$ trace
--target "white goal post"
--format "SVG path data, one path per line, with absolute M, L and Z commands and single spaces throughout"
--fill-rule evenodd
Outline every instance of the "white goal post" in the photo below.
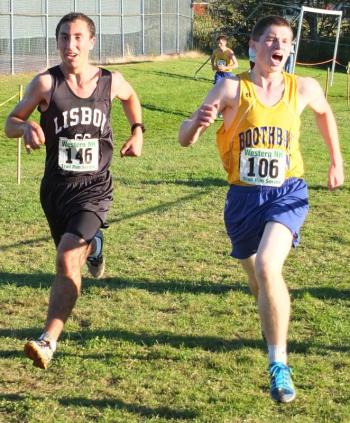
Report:
M 300 40 L 302 25 L 304 13 L 305 12 L 328 15 L 334 15 L 338 16 L 338 23 L 336 37 L 334 50 L 332 63 L 332 67 L 330 84 L 332 86 L 335 67 L 337 53 L 341 26 L 342 15 L 342 11 L 329 10 L 325 9 L 314 8 L 305 6 L 302 6 L 300 15 L 296 40 L 295 51 L 295 58 L 292 69 L 292 73 L 294 73 L 295 66 L 297 59 L 298 52 Z

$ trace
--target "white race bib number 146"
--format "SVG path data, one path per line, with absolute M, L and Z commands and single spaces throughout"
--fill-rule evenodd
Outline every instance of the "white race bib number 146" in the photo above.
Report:
M 281 186 L 285 180 L 286 158 L 286 152 L 279 150 L 251 148 L 247 148 L 241 152 L 240 159 L 240 180 L 248 184 L 268 186 Z
M 66 171 L 78 172 L 98 171 L 99 147 L 99 140 L 96 138 L 74 139 L 70 139 L 63 137 L 59 137 L 59 151 L 58 164 L 60 168 Z

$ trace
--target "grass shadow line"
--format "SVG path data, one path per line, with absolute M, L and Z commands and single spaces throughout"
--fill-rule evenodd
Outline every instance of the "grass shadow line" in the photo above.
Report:
M 136 414 L 142 417 L 160 417 L 166 419 L 184 420 L 198 418 L 198 412 L 187 409 L 175 409 L 165 406 L 154 408 L 148 407 L 143 405 L 127 403 L 120 399 L 89 399 L 81 397 L 76 397 L 74 398 L 70 397 L 68 398 L 62 398 L 57 401 L 64 406 L 92 407 L 99 409 L 109 408 L 114 409 L 121 409 L 133 414 Z
M 22 401 L 26 399 L 26 398 L 24 395 L 20 394 L 12 394 L 14 393 L 8 394 L 0 393 L 0 401 L 4 400 L 5 401 Z
M 109 220 L 107 224 L 116 223 L 144 215 L 149 214 L 156 212 L 164 212 L 170 209 L 174 206 L 179 206 L 180 203 L 191 201 L 200 196 L 208 194 L 210 192 L 210 188 L 202 191 L 187 195 L 184 196 L 171 201 L 154 206 L 143 209 L 123 215 L 120 217 Z
M 194 348 L 199 348 L 206 351 L 219 352 L 228 351 L 247 347 L 259 349 L 264 348 L 265 344 L 263 340 L 253 339 L 244 339 L 240 338 L 232 339 L 226 339 L 222 337 L 212 336 L 184 335 L 179 335 L 168 332 L 149 333 L 143 332 L 134 332 L 120 329 L 110 330 L 97 329 L 97 330 L 82 329 L 81 331 L 71 331 L 63 333 L 62 339 L 68 338 L 70 340 L 79 342 L 83 344 L 97 338 L 116 339 L 143 346 L 166 345 L 176 348 L 183 347 L 191 349 Z M 21 340 L 25 340 L 32 337 L 40 334 L 40 328 L 34 328 L 12 329 L 0 329 L 0 337 L 9 337 Z
M 144 280 L 131 280 L 120 278 L 107 278 L 96 281 L 95 279 L 88 279 L 84 285 L 85 289 L 89 289 L 89 287 L 96 287 L 118 289 L 135 289 L 145 290 L 151 293 L 180 293 L 203 294 L 225 294 L 232 291 L 242 292 L 250 295 L 250 291 L 246 285 L 239 282 L 231 283 L 233 284 L 216 283 L 212 283 L 208 281 L 203 281 L 200 283 L 193 283 L 193 281 L 186 281 L 170 280 L 159 282 L 155 282 Z
M 326 286 L 328 287 L 316 287 L 294 288 L 290 289 L 291 294 L 293 298 L 303 298 L 305 294 L 310 294 L 312 297 L 317 298 L 322 300 L 333 299 L 350 300 L 350 289 L 339 289 Z
M 229 186 L 226 180 L 222 178 L 204 178 L 196 180 L 195 179 L 183 180 L 175 179 L 177 180 L 149 180 L 140 182 L 143 185 L 160 185 L 164 184 L 167 185 L 171 184 L 176 185 L 194 187 L 229 187 Z
M 179 79 L 186 80 L 197 81 L 208 82 L 213 83 L 213 80 L 208 78 L 203 77 L 199 77 L 195 78 L 194 77 L 193 75 L 189 75 L 174 73 L 170 72 L 158 71 L 153 70 L 151 71 L 143 71 L 143 73 L 153 74 L 162 77 Z
M 24 358 L 23 357 L 23 351 L 15 350 L 0 350 L 0 358 L 3 359 Z
M 0 272 L 0 286 L 10 284 L 18 287 L 22 287 L 26 286 L 34 288 L 45 289 L 50 288 L 54 279 L 54 274 L 42 273 L 30 274 L 22 273 L 18 273 Z
M 142 108 L 147 110 L 159 112 L 163 113 L 168 114 L 179 116 L 187 118 L 193 113 L 189 111 L 188 112 L 179 110 L 174 110 L 168 109 L 164 107 L 161 107 L 146 103 L 142 103 Z
M 201 281 L 201 283 L 194 283 L 193 280 L 186 280 L 182 281 L 170 279 L 165 281 L 136 280 L 123 278 L 114 278 L 108 277 L 97 280 L 88 276 L 83 279 L 82 291 L 88 292 L 91 287 L 98 287 L 102 289 L 112 289 L 116 290 L 135 289 L 146 290 L 153 293 L 181 293 L 204 294 L 224 294 L 232 291 L 243 292 L 249 294 L 249 290 L 246 285 L 239 282 L 231 283 L 233 284 L 215 283 L 208 281 Z M 20 287 L 26 286 L 34 288 L 45 289 L 50 288 L 54 279 L 54 274 L 19 274 L 4 272 L 0 272 L 0 285 L 8 284 Z
M 261 338 L 259 339 L 245 338 L 238 336 L 234 339 L 230 339 L 217 336 L 206 336 L 175 334 L 171 332 L 160 332 L 156 333 L 136 332 L 121 329 L 109 330 L 100 329 L 90 330 L 83 327 L 81 331 L 74 331 L 64 332 L 62 339 L 68 339 L 83 345 L 92 340 L 104 338 L 127 342 L 136 345 L 149 347 L 162 345 L 177 348 L 198 349 L 215 353 L 229 352 L 246 348 L 266 350 L 266 342 Z M 306 342 L 301 342 L 292 340 L 288 342 L 288 348 L 290 352 L 305 354 L 311 349 L 317 349 L 319 354 L 325 355 L 330 351 L 335 352 L 350 353 L 350 345 L 327 345 L 310 341 Z M 40 334 L 40 328 L 24 328 L 22 329 L 0 329 L 0 337 L 13 338 L 23 340 Z M 11 358 L 13 353 L 17 355 L 17 351 L 1 351 L 5 358 Z M 59 354 L 65 354 L 61 350 Z
M 323 192 L 327 192 L 330 191 L 326 185 L 314 184 L 308 184 L 308 187 L 309 191 Z M 344 185 L 340 187 L 335 191 L 349 191 L 350 189 L 348 186 Z M 331 192 L 330 193 L 331 195 Z
M 15 248 L 24 247 L 35 244 L 36 246 L 40 243 L 42 242 L 46 242 L 51 240 L 51 236 L 46 236 L 46 237 L 17 241 L 17 242 L 5 245 L 0 245 L 0 250 L 1 252 Z M 54 245 L 53 242 L 52 245 Z

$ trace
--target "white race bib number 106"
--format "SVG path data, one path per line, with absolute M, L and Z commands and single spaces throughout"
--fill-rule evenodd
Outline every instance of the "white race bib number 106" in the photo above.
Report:
M 99 147 L 99 140 L 96 138 L 74 139 L 70 139 L 63 137 L 59 137 L 59 151 L 58 164 L 60 168 L 66 171 L 78 172 L 98 171 Z
M 286 152 L 279 150 L 251 148 L 247 148 L 241 152 L 240 159 L 240 180 L 248 184 L 268 186 L 281 186 L 285 180 L 286 158 Z

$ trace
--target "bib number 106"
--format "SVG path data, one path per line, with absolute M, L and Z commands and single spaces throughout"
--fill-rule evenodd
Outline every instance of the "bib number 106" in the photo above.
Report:
M 249 149 L 247 148 L 241 152 L 240 163 L 240 180 L 248 184 L 267 186 L 281 186 L 285 180 L 286 158 L 286 154 L 284 151 L 268 149 Z
M 247 176 L 252 177 L 258 176 L 264 178 L 268 176 L 273 179 L 277 179 L 279 171 L 278 163 L 278 159 L 272 159 L 270 160 L 263 158 L 258 159 L 257 167 L 255 162 L 256 158 L 252 157 L 248 159 L 249 165 L 249 170 Z M 257 171 L 258 175 L 255 175 Z

